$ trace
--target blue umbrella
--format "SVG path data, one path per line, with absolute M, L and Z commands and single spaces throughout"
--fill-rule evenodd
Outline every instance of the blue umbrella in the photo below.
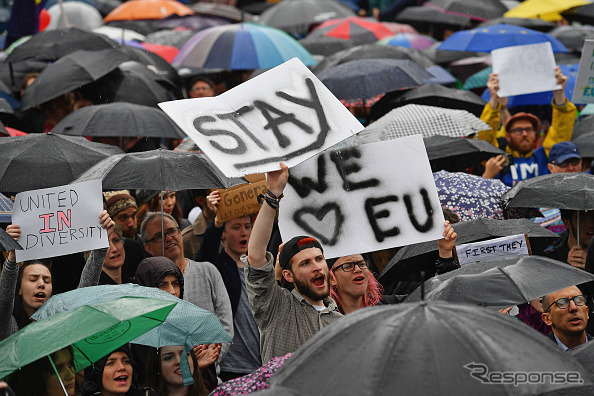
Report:
M 0 223 L 11 223 L 12 221 L 12 212 L 13 202 L 11 199 L 0 193 Z
M 554 92 L 550 91 L 521 95 L 513 96 L 509 97 L 508 107 L 511 108 L 524 105 L 549 105 L 552 101 Z M 568 78 L 565 89 L 565 94 L 567 98 L 572 98 L 579 67 L 579 63 L 574 63 L 576 64 L 559 65 L 561 70 Z M 488 89 L 486 89 L 481 96 L 486 101 L 490 101 L 490 94 Z
M 441 66 L 436 65 L 428 67 L 424 69 L 435 77 L 430 79 L 425 82 L 426 84 L 433 83 L 444 85 L 456 84 L 457 80 L 454 76 Z
M 554 52 L 569 52 L 567 48 L 558 40 L 549 34 L 513 25 L 501 24 L 491 26 L 478 28 L 456 32 L 448 38 L 437 48 L 438 50 L 453 51 L 488 52 L 500 48 L 514 46 L 550 42 Z

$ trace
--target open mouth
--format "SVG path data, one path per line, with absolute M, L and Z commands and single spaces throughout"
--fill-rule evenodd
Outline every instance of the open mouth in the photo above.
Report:
M 178 245 L 175 243 L 171 243 L 166 245 L 166 250 L 169 250 L 174 248 Z
M 353 280 L 354 283 L 361 284 L 365 281 L 365 276 L 361 275 L 354 277 Z
M 125 385 L 126 384 L 128 379 L 128 375 L 123 375 L 118 377 L 117 377 L 113 380 L 117 383 L 121 385 Z
M 34 298 L 38 300 L 45 300 L 46 296 L 46 294 L 42 292 L 37 292 L 39 293 L 34 294 Z
M 582 321 L 582 319 L 578 317 L 574 317 L 569 320 L 569 321 L 570 324 L 575 325 L 579 325 Z
M 248 241 L 247 240 L 243 240 L 239 242 L 239 244 L 242 248 L 246 248 L 248 243 Z
M 322 275 L 319 276 L 314 278 L 312 282 L 316 287 L 323 287 L 325 284 L 325 277 Z

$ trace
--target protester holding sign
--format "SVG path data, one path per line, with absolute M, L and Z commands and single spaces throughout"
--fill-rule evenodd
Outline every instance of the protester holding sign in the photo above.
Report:
M 342 316 L 337 310 L 336 302 L 329 297 L 329 272 L 320 243 L 315 238 L 300 236 L 292 239 L 285 243 L 279 258 L 284 278 L 295 286 L 293 292 L 283 288 L 276 283 L 274 272 L 274 256 L 266 250 L 281 197 L 289 176 L 288 167 L 281 163 L 281 170 L 267 173 L 269 190 L 263 198 L 263 204 L 254 225 L 248 247 L 248 256 L 242 256 L 242 261 L 246 264 L 245 273 L 249 301 L 261 334 L 260 344 L 262 359 L 267 361 L 276 356 L 282 356 L 297 349 L 321 328 L 330 324 Z
M 565 86 L 568 79 L 557 66 L 555 72 L 557 84 L 561 85 L 561 89 L 555 90 L 552 106 L 553 110 L 552 122 L 542 147 L 535 149 L 535 144 L 539 130 L 540 122 L 537 117 L 531 114 L 520 112 L 509 118 L 505 124 L 505 134 L 504 138 L 497 139 L 497 132 L 501 123 L 501 113 L 507 105 L 508 98 L 498 96 L 499 82 L 497 74 L 493 73 L 489 75 L 489 80 L 487 84 L 491 97 L 480 118 L 491 126 L 490 130 L 479 132 L 479 139 L 485 140 L 498 147 L 505 149 L 508 155 L 507 159 L 501 156 L 492 158 L 487 162 L 484 177 L 501 179 L 506 185 L 511 186 L 519 181 L 550 173 L 547 166 L 549 151 L 554 144 L 571 139 L 576 113 L 576 107 L 565 96 Z
M 4 264 L 0 278 L 0 340 L 4 339 L 30 323 L 30 317 L 52 296 L 52 277 L 47 260 L 34 260 L 25 262 L 19 269 L 14 251 L 10 251 Z M 83 270 L 78 288 L 97 285 L 106 253 L 106 248 L 92 251 Z M 106 211 L 102 211 L 99 217 L 101 225 L 109 234 L 115 224 Z M 15 224 L 7 226 L 7 233 L 16 240 L 20 239 L 21 233 L 20 226 Z

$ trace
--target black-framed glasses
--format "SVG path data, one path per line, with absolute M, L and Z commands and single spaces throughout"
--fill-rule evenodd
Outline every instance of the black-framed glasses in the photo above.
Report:
M 526 132 L 529 134 L 536 133 L 536 129 L 532 127 L 523 128 L 517 127 L 519 128 L 515 128 L 509 131 L 511 134 L 520 135 L 525 131 Z
M 180 228 L 178 227 L 173 227 L 166 229 L 164 232 L 164 234 L 172 237 L 177 236 L 180 232 Z M 160 232 L 156 234 L 152 238 L 146 241 L 147 243 L 150 242 L 158 243 L 162 242 L 163 237 L 161 232 Z
M 576 306 L 582 306 L 586 305 L 587 300 L 585 296 L 583 295 L 578 295 L 571 298 L 561 298 L 551 303 L 545 311 L 546 312 L 555 304 L 561 309 L 566 309 L 570 306 L 570 302 L 573 301 L 574 302 Z
M 564 169 L 571 165 L 574 167 L 576 167 L 581 163 L 582 159 L 580 158 L 574 158 L 576 157 L 565 160 L 561 163 L 558 163 L 552 162 L 554 165 L 559 166 L 559 167 Z
M 332 268 L 332 271 L 335 271 L 342 267 L 342 270 L 346 272 L 350 272 L 354 270 L 356 264 L 361 270 L 363 270 L 369 268 L 369 260 L 364 260 L 360 261 L 350 262 L 344 263 L 336 267 Z

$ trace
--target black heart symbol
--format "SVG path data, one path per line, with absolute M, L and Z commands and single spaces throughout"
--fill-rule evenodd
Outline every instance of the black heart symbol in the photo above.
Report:
M 293 215 L 293 221 L 310 235 L 318 239 L 323 245 L 334 246 L 337 242 L 341 227 L 345 219 L 339 205 L 335 203 L 328 203 L 320 208 L 306 207 L 297 210 Z M 320 223 L 326 216 L 329 212 L 335 212 L 335 221 L 333 233 L 330 238 L 317 232 L 315 225 L 312 226 L 303 220 L 303 216 L 307 214 L 313 215 Z

